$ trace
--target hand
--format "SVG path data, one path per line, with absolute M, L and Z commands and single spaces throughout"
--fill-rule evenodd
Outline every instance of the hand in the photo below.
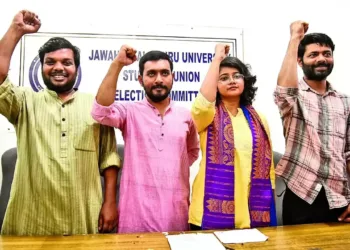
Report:
M 344 212 L 339 216 L 338 220 L 342 222 L 350 222 L 350 205 L 348 205 L 348 206 Z
M 221 44 L 217 44 L 215 48 L 215 57 L 221 60 L 222 60 L 227 57 L 227 56 L 229 52 L 230 47 L 229 45 Z
M 301 39 L 299 40 L 303 39 L 304 36 L 308 29 L 309 25 L 307 22 L 301 21 L 294 21 L 290 26 L 290 31 L 291 37 L 295 37 Z
M 23 35 L 31 33 L 36 33 L 39 29 L 41 26 L 41 22 L 37 15 L 34 13 L 29 11 L 23 10 L 16 14 L 12 22 L 12 27 L 16 29 L 16 31 L 20 33 L 20 35 Z
M 113 203 L 103 203 L 100 213 L 99 218 L 99 223 L 98 229 L 100 233 L 106 233 L 110 232 L 116 228 L 118 224 L 118 217 L 119 217 L 116 203 L 112 202 Z
M 125 66 L 129 65 L 133 63 L 137 60 L 136 53 L 137 51 L 131 47 L 127 45 L 123 45 L 119 51 L 119 52 L 116 58 L 115 57 L 115 61 L 119 63 L 124 66 Z

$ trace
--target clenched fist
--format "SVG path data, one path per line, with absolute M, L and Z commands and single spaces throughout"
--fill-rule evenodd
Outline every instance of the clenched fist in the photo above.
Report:
M 37 15 L 35 13 L 25 10 L 23 10 L 18 13 L 15 16 L 12 22 L 11 26 L 21 35 L 23 35 L 31 33 L 36 33 L 39 29 L 41 26 L 41 22 Z
M 222 60 L 227 57 L 227 56 L 229 52 L 230 46 L 225 44 L 217 44 L 215 48 L 215 57 L 221 60 Z
M 308 29 L 309 25 L 307 22 L 301 21 L 294 21 L 290 26 L 290 31 L 291 37 L 296 38 L 303 39 L 304 36 Z
M 133 63 L 137 60 L 136 53 L 137 51 L 131 47 L 127 45 L 123 45 L 119 51 L 119 52 L 116 58 L 115 57 L 115 61 L 124 66 L 127 66 Z

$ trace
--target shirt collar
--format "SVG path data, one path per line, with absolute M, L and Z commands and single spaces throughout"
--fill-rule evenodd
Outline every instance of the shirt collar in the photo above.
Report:
M 155 108 L 149 101 L 146 96 L 145 96 L 142 101 L 144 104 L 152 108 L 152 109 L 156 109 Z M 165 112 L 166 112 L 171 109 L 174 105 L 175 104 L 174 101 L 171 100 L 171 98 L 169 98 L 170 101 L 168 107 L 167 107 Z
M 304 79 L 305 78 L 301 78 L 301 80 L 299 82 L 299 86 L 301 90 L 306 91 L 311 91 L 316 94 L 320 94 L 317 92 L 308 85 Z M 324 95 L 324 96 L 329 95 L 338 95 L 337 91 L 334 89 L 329 81 L 327 81 L 327 90 Z
M 57 92 L 56 92 L 52 90 L 47 89 L 49 88 L 45 88 L 43 91 L 47 93 L 54 98 L 58 100 L 60 100 L 58 96 Z M 67 101 L 64 102 L 67 102 L 75 98 L 77 94 L 78 90 L 78 88 L 73 88 L 74 90 L 74 92 Z

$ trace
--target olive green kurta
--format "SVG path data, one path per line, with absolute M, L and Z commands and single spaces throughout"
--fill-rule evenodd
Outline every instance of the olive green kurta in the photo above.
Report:
M 114 129 L 100 125 L 93 120 L 90 113 L 94 97 L 77 91 L 72 98 L 64 103 L 60 100 L 55 92 L 46 89 L 39 92 L 35 92 L 29 88 L 13 86 L 8 77 L 0 87 L 0 113 L 6 117 L 15 127 L 17 138 L 18 157 L 9 201 L 1 233 L 5 235 L 51 235 L 74 234 L 90 234 L 98 232 L 98 218 L 102 202 L 102 193 L 100 177 L 100 172 L 111 166 L 120 166 L 120 161 L 116 151 L 116 143 Z

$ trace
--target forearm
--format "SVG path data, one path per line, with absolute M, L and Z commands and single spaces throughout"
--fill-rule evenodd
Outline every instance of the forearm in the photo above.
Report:
M 110 67 L 98 91 L 96 98 L 97 103 L 104 106 L 109 106 L 114 103 L 117 86 L 117 83 L 119 75 L 123 67 L 124 66 L 119 63 L 114 61 L 110 66 Z
M 115 203 L 116 205 L 116 197 L 117 181 L 119 169 L 115 166 L 112 166 L 104 170 L 103 174 L 104 176 L 105 189 L 104 196 L 104 203 Z
M 211 64 L 207 73 L 200 89 L 200 91 L 205 98 L 210 102 L 214 102 L 216 100 L 217 86 L 219 80 L 219 76 L 220 64 L 222 60 L 222 59 L 215 57 L 214 58 Z
M 11 58 L 15 48 L 22 36 L 22 35 L 15 27 L 11 26 L 9 28 L 3 37 L 0 41 L 0 84 L 2 84 L 6 78 L 7 77 L 10 65 Z
M 298 86 L 298 74 L 297 70 L 298 62 L 298 48 L 301 39 L 298 37 L 292 37 L 289 42 L 288 48 L 284 59 L 278 76 L 278 85 L 284 87 L 293 87 L 297 88 Z

